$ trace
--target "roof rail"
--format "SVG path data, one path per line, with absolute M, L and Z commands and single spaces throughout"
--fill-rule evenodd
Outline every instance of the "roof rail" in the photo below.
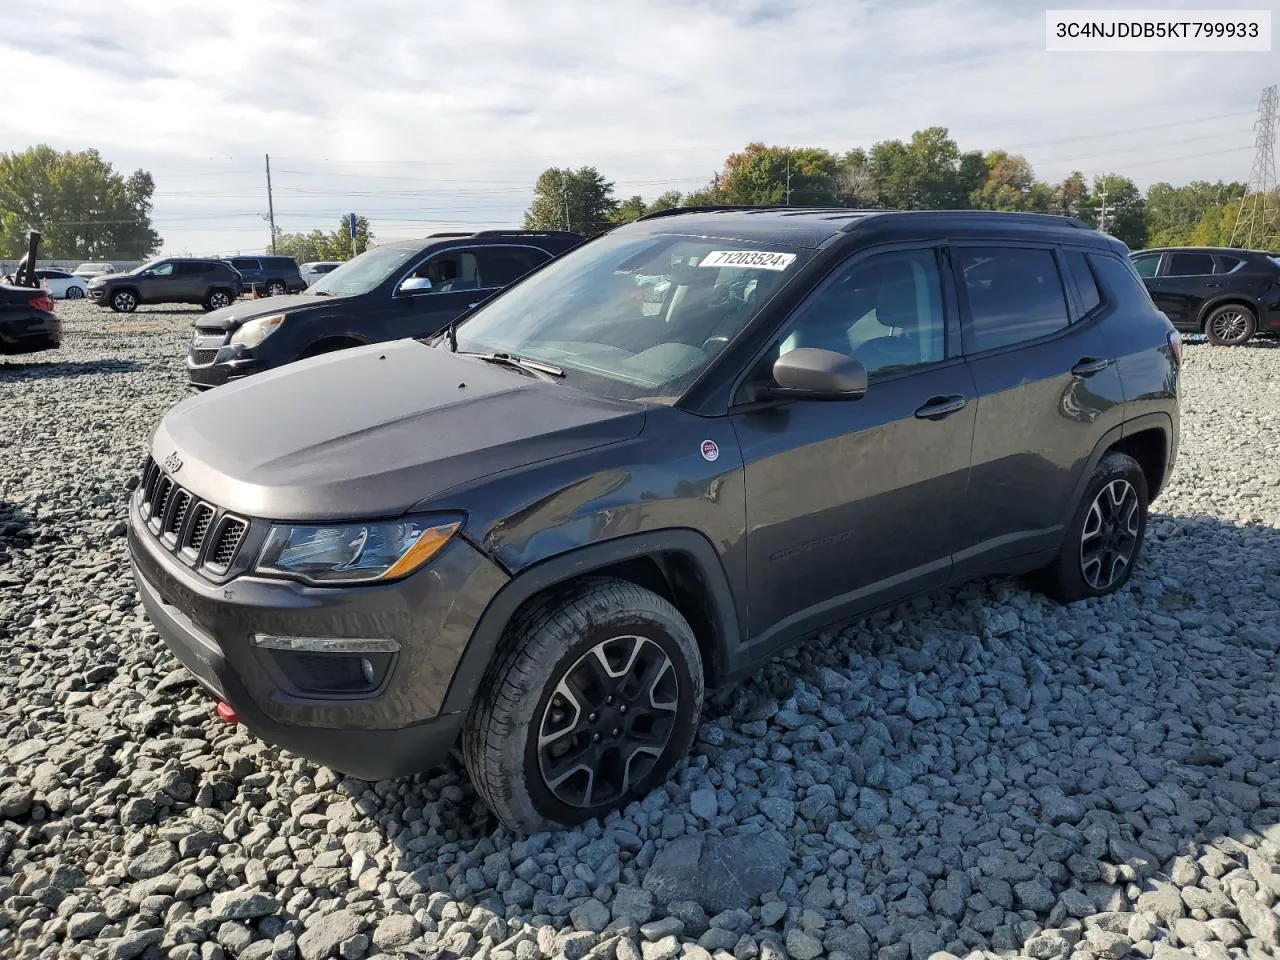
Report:
M 498 229 L 481 230 L 473 234 L 476 237 L 528 236 L 558 237 L 571 238 L 582 238 L 579 234 L 571 231 L 555 230 Z
M 472 236 L 472 232 L 460 231 L 449 231 L 445 232 L 439 232 L 428 235 L 428 239 L 435 238 L 458 237 L 467 237 Z
M 638 218 L 636 222 L 689 213 L 748 211 L 760 211 L 776 209 L 802 209 L 800 208 L 789 208 L 778 205 L 696 205 L 694 206 L 676 207 L 650 213 Z

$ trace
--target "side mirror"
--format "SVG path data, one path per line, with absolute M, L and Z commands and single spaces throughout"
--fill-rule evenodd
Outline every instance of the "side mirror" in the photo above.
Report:
M 429 292 L 433 287 L 431 280 L 425 277 L 411 277 L 402 282 L 398 290 L 398 295 L 408 295 L 414 293 Z
M 773 364 L 772 373 L 776 385 L 769 388 L 768 394 L 781 398 L 820 400 L 847 400 L 859 398 L 865 394 L 868 384 L 867 372 L 860 362 L 845 354 L 819 348 L 798 348 L 782 355 Z

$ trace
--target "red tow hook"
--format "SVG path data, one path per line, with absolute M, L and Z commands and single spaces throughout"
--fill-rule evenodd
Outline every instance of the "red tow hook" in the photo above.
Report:
M 220 700 L 217 704 L 215 712 L 219 719 L 227 723 L 234 724 L 239 723 L 240 719 L 238 714 L 234 708 L 226 701 Z

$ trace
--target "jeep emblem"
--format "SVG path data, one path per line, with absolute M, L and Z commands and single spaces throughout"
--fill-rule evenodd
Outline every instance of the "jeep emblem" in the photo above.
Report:
M 183 462 L 175 450 L 169 454 L 163 461 L 162 465 L 168 472 L 172 474 L 177 472 L 181 469 Z

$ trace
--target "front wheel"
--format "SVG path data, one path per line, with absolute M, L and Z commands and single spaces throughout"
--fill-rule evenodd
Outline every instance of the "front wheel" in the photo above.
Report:
M 112 309 L 118 312 L 124 312 L 128 313 L 136 310 L 138 303 L 137 297 L 132 291 L 126 290 L 122 290 L 115 293 L 110 300 L 110 305 Z
M 208 294 L 204 304 L 206 311 L 213 311 L 228 306 L 232 301 L 232 297 L 227 291 L 220 289 L 215 289 Z
M 1121 588 L 1130 578 L 1144 542 L 1148 513 L 1148 489 L 1145 476 L 1138 462 L 1124 453 L 1114 452 L 1104 456 L 1091 477 L 1054 563 L 1040 573 L 1038 586 L 1046 595 L 1065 603 L 1110 594 Z
M 1205 320 L 1205 332 L 1210 342 L 1220 346 L 1235 346 L 1242 345 L 1251 339 L 1256 330 L 1256 318 L 1248 308 L 1233 304 L 1228 304 L 1216 309 Z
M 74 285 L 67 288 L 65 295 L 66 299 L 81 299 L 85 297 L 85 293 L 84 288 Z
M 513 831 L 529 833 L 570 825 L 603 815 L 643 796 L 665 779 L 692 743 L 701 710 L 704 686 L 700 654 L 690 625 L 666 599 L 625 580 L 597 579 L 536 605 L 512 624 L 470 710 L 463 736 L 463 755 L 476 790 L 499 820 Z

